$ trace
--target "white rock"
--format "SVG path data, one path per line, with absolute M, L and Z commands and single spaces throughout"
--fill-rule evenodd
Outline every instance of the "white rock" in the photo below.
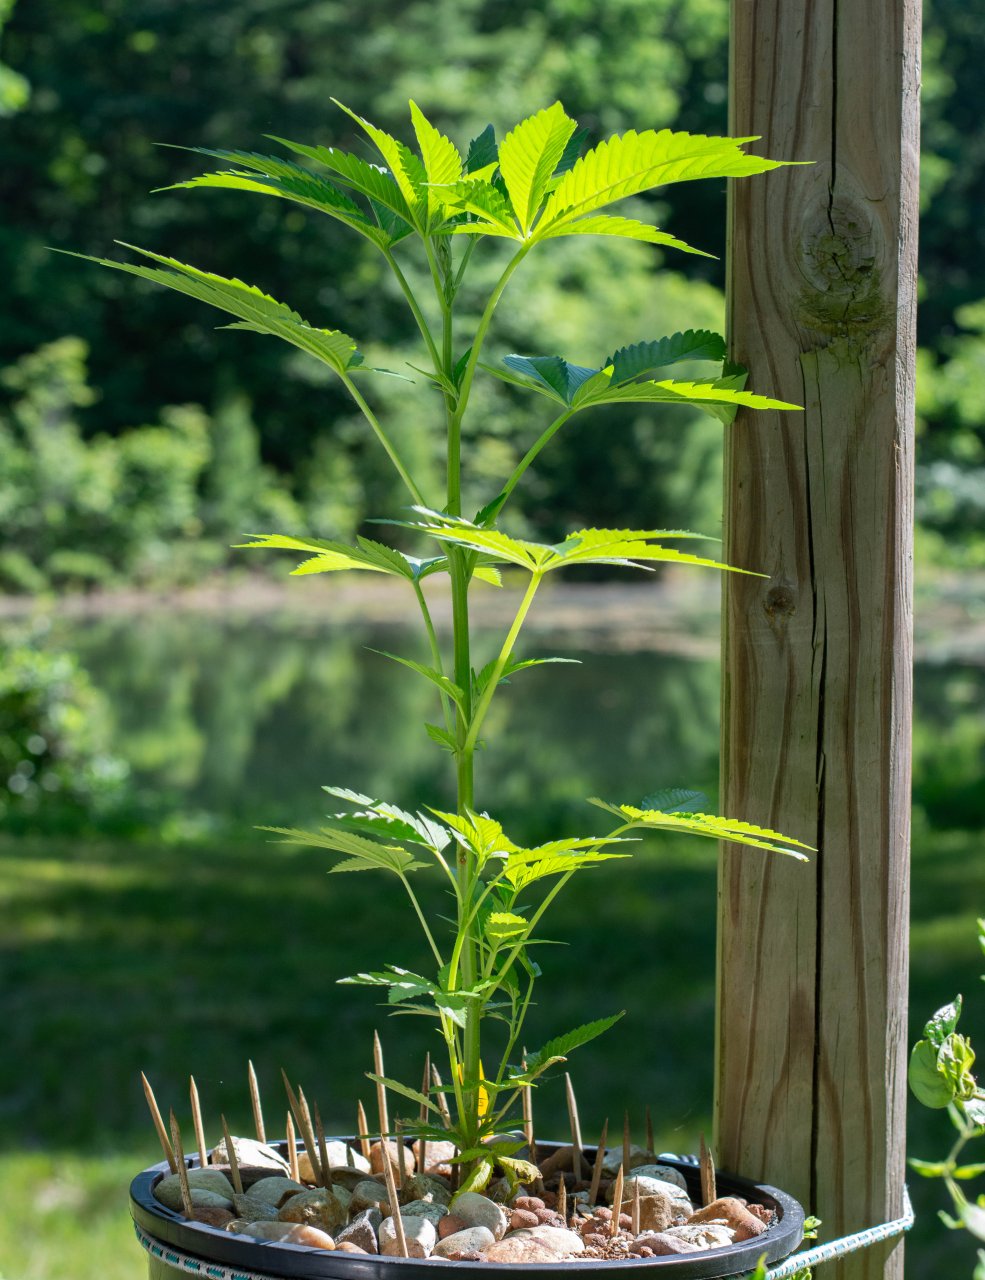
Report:
M 723 1224 L 706 1223 L 702 1224 L 686 1225 L 668 1228 L 663 1234 L 677 1238 L 705 1249 L 724 1247 L 733 1243 L 735 1233 Z
M 401 1214 L 401 1220 L 409 1257 L 426 1258 L 431 1256 L 437 1242 L 437 1233 L 433 1222 L 421 1215 L 408 1217 Z M 388 1217 L 382 1221 L 379 1231 L 380 1252 L 386 1256 L 402 1256 L 397 1239 L 396 1227 L 393 1217 Z
M 543 1261 L 558 1261 L 584 1253 L 586 1246 L 580 1235 L 567 1229 L 542 1225 L 534 1228 L 524 1228 L 510 1233 L 503 1239 L 489 1246 L 484 1253 L 485 1260 L 490 1262 L 511 1263 L 521 1263 Z
M 451 1211 L 470 1226 L 484 1226 L 492 1233 L 495 1240 L 499 1240 L 505 1235 L 508 1225 L 507 1217 L 502 1207 L 481 1194 L 473 1192 L 463 1192 L 455 1197 L 450 1207 Z
M 632 1169 L 625 1175 L 628 1180 L 641 1176 L 648 1177 L 674 1184 L 687 1194 L 687 1183 L 682 1173 L 676 1168 L 663 1164 L 645 1164 Z
M 289 1163 L 271 1146 L 254 1140 L 233 1136 L 232 1143 L 240 1169 L 248 1169 L 264 1168 L 289 1172 Z M 210 1156 L 210 1164 L 228 1166 L 229 1162 L 224 1138 L 213 1150 Z
M 435 1247 L 433 1256 L 437 1258 L 453 1258 L 462 1253 L 482 1253 L 495 1243 L 492 1232 L 481 1226 L 467 1228 L 452 1234 L 439 1241 Z

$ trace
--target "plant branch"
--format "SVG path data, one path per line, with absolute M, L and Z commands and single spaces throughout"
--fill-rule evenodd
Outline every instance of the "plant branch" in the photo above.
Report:
M 413 582 L 413 586 L 420 608 L 428 638 L 434 667 L 439 673 L 443 674 L 443 666 L 441 652 L 433 622 L 420 581 L 415 578 Z M 452 735 L 455 730 L 455 719 L 451 709 L 449 694 L 440 689 L 440 694 L 446 730 Z
M 440 368 L 440 360 L 436 344 L 426 320 L 414 294 L 400 266 L 389 249 L 384 249 L 383 253 L 409 305 L 436 369 Z
M 543 578 L 543 573 L 534 572 L 496 661 L 485 688 L 473 713 L 465 742 L 465 750 L 474 749 L 479 730 L 515 644 L 536 592 Z
M 400 878 L 405 888 L 419 920 L 430 947 L 440 968 L 444 966 L 444 961 L 432 934 L 418 900 L 405 875 L 400 874 Z
M 417 505 L 428 506 L 425 498 L 410 474 L 394 445 L 374 413 L 350 378 L 344 373 L 339 375 L 356 403 L 369 423 Z
M 568 409 L 553 421 L 524 455 L 505 484 L 502 493 L 503 503 L 510 496 L 523 474 L 553 437 L 556 433 L 578 410 Z

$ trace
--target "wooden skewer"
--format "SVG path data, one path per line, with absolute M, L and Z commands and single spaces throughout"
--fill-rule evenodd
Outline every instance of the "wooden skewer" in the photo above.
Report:
M 394 1139 L 397 1149 L 397 1172 L 396 1177 L 398 1191 L 403 1188 L 406 1177 L 406 1150 L 403 1137 L 401 1121 L 398 1119 L 395 1123 L 395 1135 Z
M 615 1184 L 611 1219 L 610 1224 L 610 1237 L 614 1238 L 618 1232 L 624 1188 L 624 1167 L 620 1164 Z
M 176 1160 L 184 1216 L 189 1219 L 194 1219 L 194 1209 L 191 1198 L 191 1194 L 179 1128 L 177 1119 L 172 1108 L 169 1115 L 170 1122 L 171 1138 Z
M 556 1211 L 561 1217 L 567 1227 L 567 1191 L 563 1170 L 560 1175 L 560 1179 L 558 1187 Z
M 701 1133 L 699 1150 L 701 1188 L 703 1206 L 709 1205 L 717 1198 L 716 1175 L 713 1156 L 706 1144 L 704 1137 Z
M 298 1096 L 300 1111 L 298 1118 L 302 1138 L 311 1166 L 315 1185 L 324 1185 L 321 1167 L 311 1114 L 303 1089 L 299 1085 Z
M 623 1166 L 627 1171 L 630 1167 L 631 1144 L 630 1137 L 630 1125 L 628 1111 L 624 1111 L 623 1141 Z
M 326 1188 L 330 1188 L 334 1185 L 328 1159 L 327 1146 L 324 1130 L 317 1101 L 314 1106 L 314 1114 L 315 1128 L 322 1178 L 321 1185 Z
M 446 1129 L 451 1129 L 451 1118 L 446 1096 L 443 1090 L 442 1079 L 436 1066 L 432 1065 L 431 1071 L 432 1081 L 437 1092 L 437 1103 L 442 1119 L 444 1125 Z
M 172 1174 L 177 1172 L 177 1164 L 174 1152 L 163 1121 L 153 1090 L 145 1073 L 141 1072 L 141 1078 L 147 1104 L 166 1160 Z
M 248 1063 L 248 1076 L 251 1101 L 255 1127 L 258 1141 L 262 1143 L 266 1143 L 265 1129 L 258 1083 L 253 1063 L 250 1059 Z
M 190 1076 L 190 1098 L 193 1124 L 199 1155 L 200 1167 L 205 1168 L 208 1163 L 208 1158 L 206 1148 L 199 1095 L 194 1076 Z
M 300 1174 L 295 1131 L 291 1113 L 288 1111 L 286 1119 L 286 1142 L 288 1151 L 289 1169 L 290 1178 L 296 1182 L 300 1182 Z
M 382 1134 L 388 1136 L 390 1130 L 385 1087 L 377 1080 L 376 1085 L 379 1125 Z M 373 1057 L 374 1061 L 374 1073 L 381 1078 L 384 1074 L 384 1067 L 381 1043 L 378 1033 L 374 1031 Z
M 232 1137 L 224 1114 L 221 1114 L 221 1121 L 223 1134 L 232 1181 L 234 1189 L 238 1194 L 243 1195 L 243 1186 L 237 1157 Z
M 418 1171 L 423 1174 L 427 1172 L 427 1142 L 423 1133 L 418 1140 Z M 425 1097 L 429 1097 L 431 1066 L 430 1053 L 426 1053 L 421 1092 Z M 419 1111 L 419 1119 L 422 1125 L 429 1122 L 428 1109 L 422 1102 Z
M 646 1137 L 646 1142 L 647 1150 L 651 1155 L 655 1155 L 655 1148 L 653 1127 L 651 1109 L 647 1104 L 645 1111 Z
M 631 1231 L 634 1237 L 638 1236 L 640 1233 L 641 1208 L 640 1203 L 640 1183 L 638 1178 L 632 1180 L 633 1184 L 632 1219 Z
M 580 1180 L 582 1176 L 582 1140 L 577 1103 L 570 1076 L 566 1071 L 565 1076 L 566 1095 L 572 1143 L 572 1167 L 576 1180 Z
M 401 1216 L 398 1194 L 394 1179 L 393 1167 L 388 1155 L 388 1150 L 382 1132 L 380 1136 L 381 1149 L 383 1153 L 383 1169 L 389 1204 L 390 1212 L 393 1219 L 398 1247 L 402 1257 L 408 1257 L 409 1254 Z
M 608 1127 L 608 1119 L 606 1118 L 599 1141 L 596 1157 L 594 1164 L 589 1195 L 589 1205 L 592 1209 L 597 1202 L 606 1147 Z
M 365 1110 L 363 1104 L 360 1100 L 357 1104 L 357 1122 L 361 1153 L 368 1161 L 370 1157 L 371 1144 L 368 1134 L 368 1123 Z

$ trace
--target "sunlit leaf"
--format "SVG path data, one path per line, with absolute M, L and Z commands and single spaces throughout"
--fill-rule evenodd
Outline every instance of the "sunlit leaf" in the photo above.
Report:
M 620 348 L 604 361 L 604 367 L 612 366 L 612 385 L 618 385 L 664 367 L 683 361 L 696 360 L 722 362 L 726 355 L 724 337 L 710 330 L 689 330 L 664 337 L 654 341 L 642 342 Z
M 577 126 L 566 114 L 559 101 L 521 122 L 505 137 L 499 147 L 499 167 L 522 232 L 526 236 L 543 199 L 550 179 L 562 157 L 566 145 Z
M 715 258 L 713 254 L 696 248 L 668 233 L 634 219 L 602 214 L 597 214 L 570 222 L 561 221 L 544 232 L 541 238 L 547 239 L 578 235 L 602 235 L 628 239 L 676 249 L 693 255 Z
M 322 848 L 335 852 L 350 855 L 350 862 L 354 861 L 362 866 L 403 874 L 429 865 L 420 861 L 411 853 L 398 845 L 381 843 L 350 832 L 325 827 L 316 832 L 301 829 L 267 826 L 262 826 L 257 829 L 285 837 L 280 843 Z M 358 869 L 344 863 L 329 869 L 333 871 Z
M 797 850 L 813 851 L 812 847 L 775 831 L 733 819 L 699 813 L 664 812 L 657 810 L 643 809 L 628 805 L 613 805 L 594 797 L 588 802 L 619 817 L 632 828 L 670 830 L 760 848 L 790 856 L 802 861 L 807 861 L 806 855 Z

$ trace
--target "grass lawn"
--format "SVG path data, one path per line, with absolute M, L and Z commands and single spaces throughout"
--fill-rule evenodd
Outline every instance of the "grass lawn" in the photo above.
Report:
M 129 1228 L 125 1190 L 133 1171 L 159 1158 L 139 1083 L 141 1068 L 152 1078 L 161 1103 L 187 1117 L 187 1075 L 195 1072 L 213 1141 L 221 1108 L 234 1129 L 250 1129 L 244 1065 L 254 1058 L 273 1130 L 282 1104 L 277 1079 L 281 1063 L 315 1095 L 331 1129 L 352 1129 L 351 1098 L 372 1098 L 365 1079 L 373 1028 L 379 1026 L 387 1053 L 387 1070 L 415 1078 L 434 1035 L 425 1019 L 387 1020 L 366 990 L 335 986 L 335 977 L 387 960 L 412 967 L 426 962 L 397 897 L 374 876 L 327 878 L 319 855 L 257 843 L 160 845 L 125 841 L 39 838 L 0 842 L 0 896 L 7 905 L 0 1012 L 5 1051 L 0 1060 L 0 1115 L 5 1153 L 0 1159 L 0 1274 L 4 1280 L 133 1280 L 146 1270 Z M 627 1018 L 571 1060 L 587 1138 L 628 1106 L 642 1127 L 642 1107 L 651 1104 L 661 1147 L 689 1151 L 710 1122 L 714 981 L 714 845 L 667 843 L 659 855 L 605 869 L 605 894 L 595 872 L 555 908 L 552 937 L 573 945 L 540 952 L 552 998 L 530 1015 L 530 1045 L 588 1019 L 626 1007 Z M 985 1044 L 978 996 L 974 917 L 985 907 L 985 864 L 977 834 L 918 830 L 914 862 L 913 1029 L 959 989 L 972 1000 L 968 1030 Z M 972 1252 L 962 1237 L 947 1235 L 932 1216 L 942 1201 L 936 1184 L 918 1184 L 923 1223 L 910 1251 L 912 1277 L 970 1275 Z M 947 1149 L 947 1118 L 912 1108 L 913 1153 L 934 1159 Z M 538 1128 L 546 1137 L 563 1131 L 564 1095 L 556 1084 L 537 1094 Z M 946 1249 L 947 1265 L 927 1254 L 927 1238 Z

